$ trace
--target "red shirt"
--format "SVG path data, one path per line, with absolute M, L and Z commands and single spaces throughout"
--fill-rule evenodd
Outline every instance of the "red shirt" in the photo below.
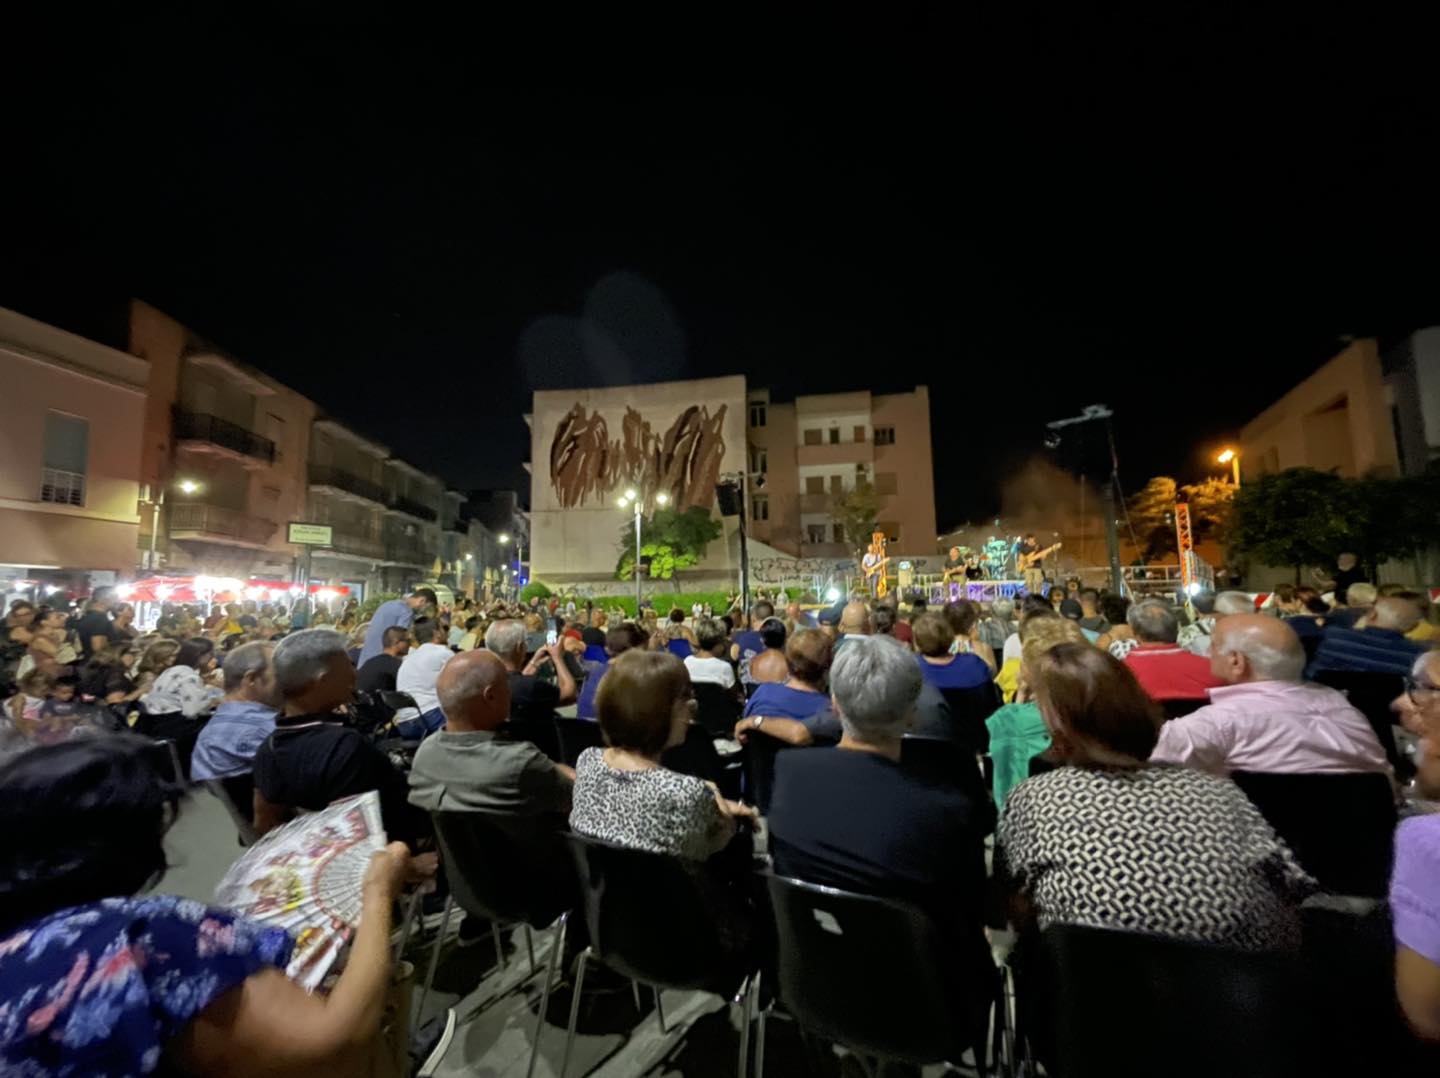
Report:
M 1219 687 L 1223 684 L 1211 674 L 1209 658 L 1195 654 L 1172 643 L 1142 643 L 1131 650 L 1124 660 L 1148 695 L 1157 701 L 1172 699 L 1208 699 L 1208 689 Z
M 897 619 L 893 626 L 892 633 L 896 639 L 909 644 L 913 644 L 913 631 L 909 623 Z

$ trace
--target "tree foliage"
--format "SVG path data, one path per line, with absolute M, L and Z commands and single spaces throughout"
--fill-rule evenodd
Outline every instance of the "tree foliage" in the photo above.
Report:
M 840 526 L 846 542 L 857 551 L 863 551 L 868 547 L 877 522 L 881 496 L 867 479 L 858 478 L 855 484 L 851 489 L 831 495 L 830 514 L 832 521 Z
M 1207 538 L 1226 539 L 1231 519 L 1235 487 L 1219 478 L 1208 478 L 1198 483 L 1178 487 L 1174 479 L 1166 476 L 1158 476 L 1150 479 L 1145 488 L 1130 497 L 1127 504 L 1130 522 L 1145 558 L 1149 560 L 1178 553 L 1174 514 L 1175 502 L 1183 501 L 1189 504 L 1193 539 L 1197 542 Z
M 672 580 L 677 571 L 694 566 L 703 558 L 708 544 L 722 536 L 722 525 L 703 507 L 693 507 L 683 511 L 659 508 L 642 524 L 641 537 L 642 572 L 647 572 L 651 579 Z M 633 517 L 621 530 L 620 553 L 616 568 L 616 579 L 630 579 L 634 572 L 635 540 Z

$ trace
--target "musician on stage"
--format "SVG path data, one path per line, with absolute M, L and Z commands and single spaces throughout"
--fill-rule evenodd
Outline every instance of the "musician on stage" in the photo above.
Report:
M 966 575 L 965 570 L 968 559 L 962 556 L 959 546 L 952 546 L 943 567 L 943 582 L 947 584 L 953 581 L 963 579 Z
M 862 569 L 873 598 L 883 598 L 887 593 L 885 569 L 889 559 L 886 555 L 886 535 L 878 530 L 873 533 L 871 545 L 862 560 Z
M 1059 549 L 1061 544 L 1057 543 L 1047 548 L 1041 548 L 1034 533 L 1026 533 L 1017 549 L 1016 559 L 1018 567 L 1023 574 L 1027 594 L 1042 595 L 1045 578 L 1041 563 L 1044 557 Z
M 980 565 L 977 555 L 972 553 L 967 555 L 965 559 L 964 573 L 966 580 L 973 581 L 986 579 L 987 574 L 983 566 Z

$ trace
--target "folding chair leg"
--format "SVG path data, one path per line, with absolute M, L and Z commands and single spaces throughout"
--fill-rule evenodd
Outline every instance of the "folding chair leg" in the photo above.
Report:
M 502 969 L 507 968 L 508 964 L 505 958 L 503 943 L 498 924 L 492 920 L 491 924 L 492 930 L 492 936 L 496 952 L 497 962 L 497 966 Z
M 564 947 L 569 912 L 562 913 L 552 934 L 552 949 L 547 964 L 544 984 L 532 1042 L 532 1048 L 526 1078 L 533 1078 L 543 1028 L 548 1007 L 548 1002 L 557 967 Z
M 637 1015 L 643 1016 L 643 1005 L 641 1001 L 639 981 L 632 979 L 632 995 L 636 1007 Z
M 763 1078 L 764 1070 L 765 1036 L 768 1008 L 759 1008 L 756 1039 L 756 1078 Z M 759 1000 L 757 991 L 757 1007 L 759 1007 Z
M 529 924 L 524 924 L 523 929 L 527 950 L 529 962 L 530 976 L 533 977 L 536 972 L 536 968 L 532 932 Z
M 579 956 L 578 966 L 568 1024 L 565 1044 L 556 1078 L 564 1078 L 573 1040 L 575 1034 L 587 963 L 592 948 L 588 947 Z
M 652 989 L 654 996 L 657 1020 L 661 1034 L 669 1033 L 665 1021 L 661 999 L 661 991 L 659 987 L 655 987 Z
M 739 1057 L 737 1069 L 737 1078 L 746 1078 L 748 1064 L 750 1027 L 753 1020 L 758 991 L 760 974 L 758 970 L 752 977 L 748 977 L 742 986 L 741 1005 L 741 1023 L 739 1043 Z
M 438 961 L 438 956 L 446 935 L 454 901 L 452 896 L 447 897 L 441 924 L 433 946 L 423 991 L 418 1005 L 415 1010 L 412 1022 L 412 1033 L 417 1027 L 429 994 L 431 990 Z

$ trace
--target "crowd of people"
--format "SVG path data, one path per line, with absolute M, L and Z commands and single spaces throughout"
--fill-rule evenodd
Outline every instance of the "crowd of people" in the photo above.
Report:
M 383 931 L 401 886 L 437 873 L 436 812 L 479 812 L 532 850 L 560 893 L 574 888 L 560 837 L 566 832 L 682 860 L 701 880 L 728 949 L 753 955 L 764 939 L 757 862 L 791 878 L 912 902 L 940 927 L 945 975 L 967 1023 L 997 982 L 986 929 L 1082 923 L 1253 951 L 1293 948 L 1300 937 L 1300 904 L 1324 887 L 1230 775 L 1382 774 L 1417 804 L 1440 796 L 1440 636 L 1424 594 L 1352 578 L 1328 594 L 1283 587 L 1262 607 L 1242 592 L 1130 600 L 1073 583 L 995 603 L 858 600 L 820 609 L 758 601 L 747 611 L 644 611 L 635 619 L 600 604 L 439 602 L 426 587 L 379 606 L 365 623 L 346 609 L 329 625 L 239 603 L 209 612 L 166 610 L 156 635 L 139 635 L 104 588 L 76 616 L 16 602 L 6 614 L 13 692 L 4 708 L 9 761 L 0 766 L 0 822 L 17 838 L 0 853 L 0 994 L 16 1008 L 0 1025 L 0 1059 L 29 1073 L 151 1070 L 161 1058 L 198 1073 L 221 1073 L 226 1054 L 241 1048 L 278 1071 L 333 1064 L 374 1038 L 384 980 Z M 174 739 L 187 732 L 190 781 L 249 780 L 256 833 L 355 793 L 377 792 L 391 847 L 376 857 L 366 889 L 366 916 L 345 973 L 326 997 L 303 997 L 279 977 L 290 943 L 220 911 L 137 893 L 165 867 L 159 840 L 176 807 L 177 784 L 155 775 L 147 736 Z M 1408 812 L 1395 837 L 1392 891 L 1399 1005 L 1418 1035 L 1440 1040 L 1440 816 Z M 1328 675 L 1393 675 L 1395 722 L 1415 740 L 1413 755 L 1400 755 Z M 912 764 L 916 741 L 945 741 L 975 765 L 942 777 Z M 599 728 L 588 748 L 570 754 L 560 724 L 581 721 Z M 83 707 L 104 709 L 110 723 L 66 724 Z M 764 799 L 753 784 L 759 758 L 774 762 Z M 302 1008 L 316 1028 L 295 1035 Z

